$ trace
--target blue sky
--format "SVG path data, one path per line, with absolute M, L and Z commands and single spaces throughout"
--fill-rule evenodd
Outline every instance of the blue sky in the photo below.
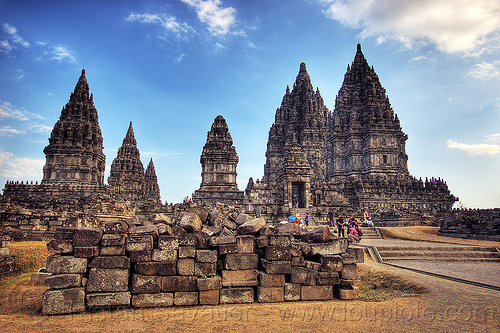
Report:
M 500 2 L 496 0 L 431 0 L 409 1 L 385 0 L 253 0 L 81 1 L 0 1 L 0 184 L 10 180 L 41 181 L 44 162 L 43 148 L 47 145 L 50 132 L 84 68 L 99 116 L 106 158 L 106 177 L 131 120 L 144 166 L 153 158 L 163 201 L 178 202 L 198 188 L 201 180 L 200 154 L 214 118 L 219 114 L 225 117 L 240 160 L 237 168 L 239 188 L 244 190 L 249 177 L 262 178 L 268 132 L 287 86 L 293 84 L 301 62 L 305 62 L 314 86 L 319 88 L 327 106 L 331 111 L 348 64 L 353 61 L 358 40 L 370 65 L 374 67 L 409 138 L 406 145 L 410 173 L 417 177 L 441 177 L 465 207 L 476 208 L 500 207 Z

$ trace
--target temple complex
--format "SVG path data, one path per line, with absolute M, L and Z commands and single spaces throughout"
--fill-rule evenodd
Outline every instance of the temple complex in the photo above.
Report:
M 79 216 L 88 215 L 90 219 L 97 214 L 115 214 L 122 215 L 135 214 L 135 207 L 156 205 L 160 204 L 159 188 L 154 167 L 151 160 L 149 170 L 145 174 L 131 123 L 122 144 L 112 165 L 108 185 L 104 184 L 105 156 L 103 152 L 103 139 L 98 121 L 98 116 L 83 69 L 81 75 L 68 102 L 63 108 L 59 119 L 54 126 L 48 144 L 45 148 L 46 162 L 43 168 L 43 178 L 40 183 L 31 184 L 17 181 L 7 181 L 0 202 L 3 210 L 16 211 L 20 209 L 30 209 L 55 212 L 71 212 Z M 39 220 L 35 219 L 38 227 Z
M 210 130 L 207 134 L 207 140 L 204 146 L 200 160 L 202 171 L 201 175 L 202 181 L 199 189 L 194 192 L 192 196 L 193 200 L 205 203 L 229 202 L 233 203 L 242 201 L 244 196 L 244 192 L 238 190 L 236 179 L 237 174 L 236 169 L 239 159 L 225 120 L 220 114 L 214 120 Z
M 337 95 L 334 110 L 330 111 L 325 105 L 318 88 L 314 89 L 305 63 L 300 63 L 299 72 L 291 90 L 287 85 L 280 107 L 276 110 L 274 123 L 270 126 L 263 177 L 259 180 L 250 178 L 244 192 L 238 189 L 236 168 L 239 161 L 226 121 L 221 114 L 215 118 L 200 156 L 201 170 L 201 185 L 191 196 L 197 205 L 237 204 L 240 211 L 252 216 L 262 216 L 266 221 L 275 223 L 297 213 L 309 213 L 315 223 L 327 222 L 329 210 L 345 217 L 352 214 L 360 216 L 364 210 L 368 210 L 375 223 L 392 219 L 401 224 L 418 224 L 429 218 L 433 220 L 451 212 L 452 205 L 458 199 L 451 194 L 445 181 L 439 178 L 416 179 L 408 171 L 405 147 L 407 138 L 373 67 L 369 66 L 358 43 L 354 61 L 347 68 L 343 83 Z M 142 215 L 160 214 L 173 216 L 180 211 L 171 205 L 162 204 L 153 159 L 144 171 L 131 122 L 111 167 L 108 185 L 104 184 L 105 157 L 103 153 L 103 141 L 97 114 L 83 70 L 68 103 L 64 107 L 45 148 L 46 162 L 41 183 L 30 184 L 8 181 L 0 198 L 1 218 L 13 226 L 25 225 L 50 230 L 60 225 L 59 218 L 43 219 L 45 212 L 74 212 L 79 222 L 85 214 L 91 222 L 101 215 Z M 22 209 L 38 210 L 36 214 L 21 214 Z M 20 223 L 29 215 L 35 220 Z M 42 227 L 40 220 L 46 220 Z
M 331 113 L 326 107 L 318 89 L 314 90 L 304 62 L 300 64 L 300 68 L 292 91 L 287 87 L 281 106 L 276 112 L 275 121 L 270 128 L 263 179 L 255 183 L 252 177 L 247 185 L 245 202 L 250 210 L 265 204 L 264 210 L 270 219 L 277 221 L 296 211 L 309 211 L 317 220 L 325 221 L 327 212 L 331 207 L 337 214 L 358 214 L 366 209 L 375 217 L 408 219 L 418 223 L 425 214 L 437 216 L 449 211 L 457 198 L 451 195 L 445 182 L 438 178 L 418 180 L 409 174 L 405 149 L 407 135 L 402 131 L 398 117 L 394 114 L 385 90 L 373 68 L 369 66 L 358 43 L 354 60 L 348 68 L 336 99 L 335 109 Z M 273 198 L 268 202 L 262 198 Z

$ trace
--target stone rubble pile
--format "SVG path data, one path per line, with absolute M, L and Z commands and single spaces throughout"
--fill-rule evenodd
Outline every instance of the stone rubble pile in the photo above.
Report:
M 247 215 L 197 207 L 193 207 L 173 221 L 168 218 L 155 220 L 156 224 L 136 225 L 133 219 L 106 223 L 103 228 L 59 228 L 47 246 L 54 254 L 47 259 L 47 271 L 53 274 L 45 280 L 50 287 L 42 296 L 42 312 L 49 315 L 71 313 L 100 308 L 212 305 L 234 303 L 273 302 L 308 300 L 353 299 L 357 297 L 357 289 L 353 284 L 358 277 L 356 263 L 363 262 L 363 249 L 348 248 L 348 238 L 335 238 L 327 228 L 320 227 L 306 233 L 295 224 L 280 224 L 274 227 L 268 226 L 263 218 L 253 218 Z
M 444 217 L 440 223 L 440 229 L 438 235 L 442 236 L 459 238 L 483 240 L 496 241 L 500 241 L 500 208 L 496 208 L 492 209 L 460 209 L 454 210 L 452 215 Z
M 21 272 L 20 268 L 14 263 L 15 255 L 11 255 L 9 250 L 11 238 L 9 234 L 5 233 L 0 233 L 0 281 L 20 274 Z

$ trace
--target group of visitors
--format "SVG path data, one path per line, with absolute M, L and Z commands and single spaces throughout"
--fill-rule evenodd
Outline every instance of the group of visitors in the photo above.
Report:
M 297 211 L 297 213 L 295 216 L 291 215 L 288 218 L 289 222 L 291 223 L 295 223 L 300 225 L 300 227 L 305 227 L 309 226 L 309 215 L 307 212 L 303 220 L 302 218 L 299 211 Z
M 333 217 L 335 216 L 331 208 L 328 214 L 329 222 L 329 226 L 333 227 L 337 226 L 337 237 L 345 237 L 345 229 L 347 229 L 347 236 L 351 242 L 358 242 L 363 234 L 363 233 L 360 227 L 353 214 L 349 219 L 343 219 L 339 214 L 337 218 Z M 373 228 L 373 223 L 369 217 L 368 213 L 365 210 L 364 215 L 364 219 L 360 226 L 372 226 Z
M 192 199 L 188 196 L 187 196 L 183 199 L 183 203 L 192 203 Z

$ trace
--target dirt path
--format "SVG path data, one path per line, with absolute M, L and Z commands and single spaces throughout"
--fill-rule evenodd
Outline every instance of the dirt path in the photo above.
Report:
M 129 309 L 59 316 L 41 316 L 38 311 L 41 301 L 41 294 L 46 287 L 26 287 L 26 278 L 8 286 L 7 292 L 0 296 L 0 325 L 2 332 L 93 332 L 98 331 L 143 332 L 160 331 L 181 332 L 309 332 L 420 332 L 500 332 L 500 292 L 488 290 L 428 276 L 366 261 L 364 265 L 372 269 L 380 269 L 404 276 L 428 287 L 430 292 L 421 297 L 407 298 L 381 302 L 341 301 L 276 303 L 272 304 L 229 305 L 177 308 Z

